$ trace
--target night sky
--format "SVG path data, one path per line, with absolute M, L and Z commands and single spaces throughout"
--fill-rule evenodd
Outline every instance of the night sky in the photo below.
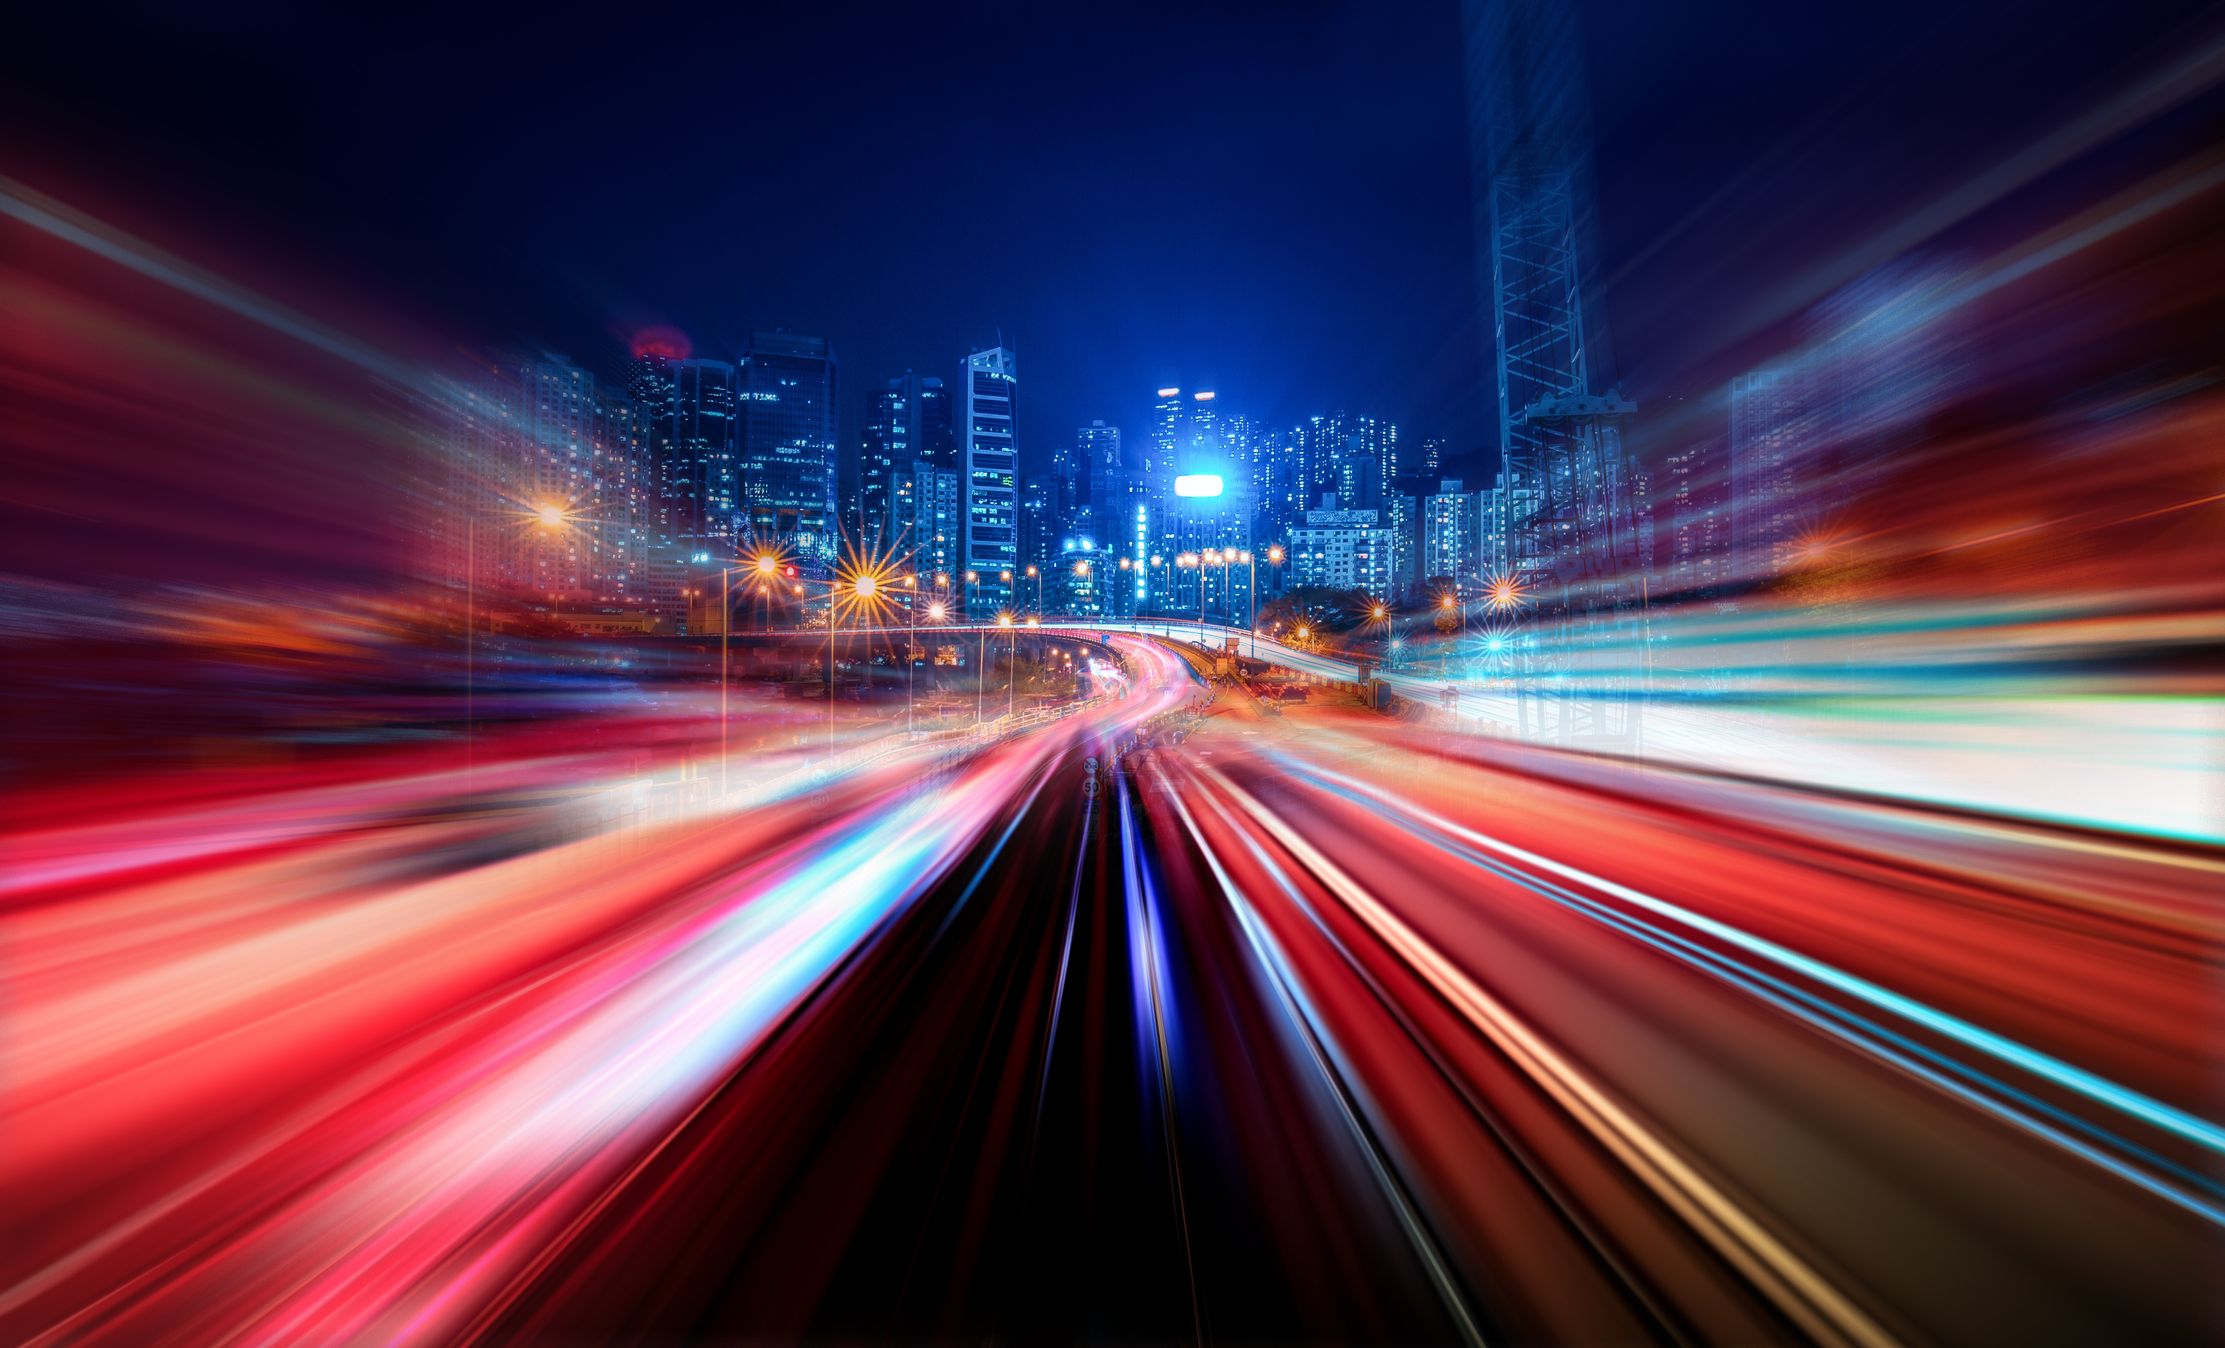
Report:
M 622 6 L 594 20 L 536 6 L 502 17 L 445 9 L 340 20 L 291 6 L 161 6 L 130 20 L 92 11 L 11 18 L 0 88 L 8 173 L 337 319 L 395 315 L 462 348 L 543 347 L 616 375 L 630 331 L 665 322 L 692 335 L 698 354 L 731 356 L 757 327 L 831 336 L 852 408 L 866 385 L 908 365 L 949 377 L 967 345 L 1004 337 L 1021 355 L 1025 452 L 1036 461 L 1091 416 L 1139 429 L 1152 386 L 1217 387 L 1230 408 L 1286 417 L 1344 404 L 1468 446 L 1489 442 L 1489 384 L 1476 314 L 1458 4 L 1408 4 L 1193 6 Z M 2117 89 L 2182 45 L 2200 7 L 2057 4 L 1667 5 L 1586 0 L 1607 300 L 1625 382 L 1642 402 L 1708 393 L 1754 342 L 1842 276 L 1833 270 L 1875 232 Z

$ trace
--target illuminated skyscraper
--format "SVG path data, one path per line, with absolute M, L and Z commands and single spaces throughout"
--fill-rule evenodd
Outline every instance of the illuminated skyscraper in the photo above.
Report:
M 961 479 L 966 502 L 962 566 L 978 575 L 976 590 L 989 613 L 1012 606 L 1016 590 L 1013 580 L 1019 565 L 1019 506 L 1016 356 L 1002 346 L 970 353 L 962 367 L 963 409 L 959 431 L 963 452 Z
M 909 437 L 910 395 L 905 378 L 898 376 L 870 394 L 858 447 L 854 477 L 854 514 L 845 524 L 861 547 L 875 552 L 896 535 L 894 491 L 899 464 L 908 464 L 916 453 Z
M 941 379 L 908 371 L 872 392 L 860 441 L 857 470 L 857 518 L 851 527 L 865 546 L 916 548 L 918 541 L 908 536 L 909 519 L 902 516 L 893 502 L 894 481 L 900 472 L 908 472 L 914 459 L 924 459 L 948 470 L 953 464 L 948 392 Z
M 1041 569 L 1049 566 L 1066 525 L 1059 504 L 1065 497 L 1065 480 L 1059 473 L 1027 473 L 1023 478 L 1020 504 L 1018 557 L 1022 570 L 1031 566 Z
M 778 334 L 755 333 L 739 368 L 740 453 L 746 524 L 752 538 L 776 542 L 807 561 L 831 564 L 838 547 L 836 391 L 836 362 L 826 339 Z
M 669 552 L 688 556 L 700 550 L 723 555 L 732 549 L 741 531 L 739 464 L 739 432 L 736 367 L 728 362 L 703 359 L 675 359 L 651 352 L 637 359 L 629 385 L 655 471 L 659 499 L 660 545 Z
M 1076 431 L 1075 452 L 1080 480 L 1077 493 L 1080 502 L 1090 507 L 1093 515 L 1100 517 L 1121 503 L 1125 495 L 1124 465 L 1120 429 L 1099 419 Z

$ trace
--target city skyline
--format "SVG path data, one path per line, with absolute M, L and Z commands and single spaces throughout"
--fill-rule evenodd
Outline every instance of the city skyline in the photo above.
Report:
M 2190 1345 L 2214 1340 L 2225 1229 L 2224 992 L 2225 310 L 2225 15 L 2188 6 L 1647 4 L 1634 0 L 1303 0 L 1272 6 L 758 5 L 709 10 L 337 15 L 288 6 L 27 13 L 0 46 L 0 686 L 5 696 L 0 1032 L 0 1342 L 117 1345 L 901 1344 Z
M 148 210 L 164 199 L 191 204 L 204 228 L 273 239 L 265 265 L 281 278 L 323 253 L 359 280 L 339 292 L 451 343 L 559 352 L 608 378 L 637 332 L 663 324 L 691 334 L 702 357 L 737 358 L 754 330 L 825 335 L 852 369 L 876 379 L 1007 335 L 1031 370 L 1031 404 L 1058 425 L 1125 416 L 1123 389 L 1177 382 L 1231 389 L 1261 416 L 1308 416 L 1318 385 L 1467 451 L 1493 436 L 1487 320 L 1467 276 L 1473 267 L 1459 7 L 1418 5 L 1367 16 L 1334 6 L 1296 12 L 1267 40 L 1234 16 L 1179 8 L 1095 19 L 1008 14 L 1006 23 L 881 22 L 854 42 L 802 16 L 776 21 L 777 42 L 733 45 L 771 97 L 801 77 L 780 43 L 911 101 L 917 119 L 893 155 L 911 210 L 901 231 L 862 171 L 875 135 L 859 118 L 832 121 L 807 138 L 704 161 L 673 129 L 709 97 L 709 87 L 661 77 L 559 36 L 463 21 L 424 74 L 478 125 L 522 92 L 497 54 L 529 42 L 571 81 L 604 88 L 492 181 L 444 111 L 390 120 L 368 146 L 353 110 L 379 75 L 373 49 L 334 42 L 323 81 L 286 90 L 290 126 L 265 117 L 263 42 L 276 45 L 319 27 L 306 15 L 264 33 L 201 31 L 181 16 L 169 38 L 194 61 L 150 63 L 59 18 L 41 21 L 45 41 L 74 58 L 20 71 L 11 96 L 33 101 L 58 70 L 115 71 L 108 97 L 77 122 L 18 138 L 20 162 L 65 183 L 95 163 L 129 175 Z M 1598 135 L 1594 161 L 1622 377 L 1636 402 L 1714 396 L 1748 363 L 1737 353 L 1869 269 L 1859 244 L 1893 212 L 1845 187 L 1890 167 L 1899 200 L 1944 195 L 1964 170 L 2013 144 L 2019 113 L 2167 50 L 2199 5 L 2164 5 L 2140 31 L 2064 6 L 2041 24 L 1918 6 L 1821 17 L 1764 5 L 1740 8 L 1721 43 L 1635 3 L 1580 8 Z M 967 258 L 973 161 L 953 161 L 949 191 L 932 191 L 921 154 L 975 115 L 930 77 L 966 56 L 974 26 L 1027 81 L 1010 89 L 1013 129 L 1049 173 L 1023 189 L 1024 227 L 1002 231 L 1029 269 Z M 595 144 L 615 176 L 627 162 L 711 177 L 687 216 L 632 208 L 627 190 L 587 192 L 557 146 Z M 836 193 L 841 230 L 802 230 L 793 215 L 749 211 L 747 185 L 772 169 Z M 1317 66 L 1347 111 L 1335 117 L 1310 90 L 1276 87 L 1221 58 L 1248 39 Z M 1870 68 L 1887 50 L 1901 72 L 1894 94 L 1839 117 L 1831 71 Z M 1106 260 L 1105 281 L 1043 291 L 1010 280 L 1064 255 Z M 1097 54 L 1078 74 L 1100 97 L 1075 100 L 1032 61 L 1079 45 Z M 423 167 L 373 201 L 351 186 L 392 153 Z M 1139 147 L 1086 169 L 1049 160 L 1049 143 L 1107 143 Z M 1371 283 L 1310 297 L 1279 277 L 1347 273 L 1357 261 Z M 186 174 L 169 141 L 230 142 L 234 154 Z M 1118 234 L 1169 195 L 1185 202 L 1177 224 Z M 845 438 L 859 425 L 865 388 L 854 379 L 841 407 Z M 520 211 L 537 222 L 530 251 L 503 245 Z M 750 251 L 791 262 L 740 286 Z M 1928 39 L 1914 50 L 1885 36 L 1919 18 Z M 1276 147 L 1265 161 L 1219 149 L 1250 141 Z M 688 61 L 709 62 L 725 29 L 713 28 Z M 397 234 L 421 241 L 404 262 L 382 245 Z M 1166 105 L 1141 91 L 1168 84 L 1187 96 Z M 1325 199 L 1313 181 L 1358 185 Z M 625 96 L 652 83 L 668 103 Z M 1077 206 L 1121 201 L 1117 215 Z

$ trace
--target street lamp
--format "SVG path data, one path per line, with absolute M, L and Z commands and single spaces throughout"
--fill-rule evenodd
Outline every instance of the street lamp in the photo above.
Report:
M 1037 613 L 1044 612 L 1043 592 L 1043 579 L 1036 564 L 1028 564 L 1025 569 L 1025 575 L 1038 581 L 1038 600 Z
M 1200 558 L 1197 554 L 1186 552 L 1175 557 L 1175 565 L 1182 569 L 1199 569 L 1198 589 L 1199 595 L 1198 630 L 1197 640 L 1202 649 L 1204 642 L 1204 603 L 1203 576 Z
M 1247 627 L 1251 656 L 1256 661 L 1256 555 L 1247 549 L 1239 551 L 1239 560 L 1248 567 L 1247 596 Z
M 902 581 L 906 591 L 905 604 L 908 620 L 907 646 L 905 651 L 907 682 L 907 735 L 916 731 L 915 700 L 915 661 L 918 609 L 915 575 L 907 574 Z
M 976 672 L 977 678 L 977 692 L 976 725 L 980 725 L 982 718 L 982 702 L 986 679 L 986 641 L 987 625 L 980 627 L 980 657 Z M 1010 629 L 1013 625 L 1012 613 L 1007 610 L 998 612 L 996 624 L 999 628 Z
M 1440 595 L 1438 608 L 1440 612 L 1449 614 L 1457 606 L 1461 613 L 1460 635 L 1463 641 L 1465 636 L 1466 619 L 1464 598 L 1456 598 L 1455 592 L 1449 591 Z M 1447 673 L 1447 658 L 1445 650 L 1440 647 L 1440 677 Z

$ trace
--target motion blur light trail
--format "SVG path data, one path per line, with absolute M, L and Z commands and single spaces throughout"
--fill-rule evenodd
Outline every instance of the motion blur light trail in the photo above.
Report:
M 722 797 L 699 715 L 611 721 L 583 752 L 557 727 L 490 734 L 467 769 L 448 746 L 363 756 L 289 791 L 277 777 L 146 796 L 97 826 L 68 804 L 28 821 L 0 927 L 14 956 L 0 1191 L 22 1234 L 5 1254 L 0 1326 L 23 1342 L 505 1341 L 586 1338 L 1094 1336 L 1423 1341 L 2186 1341 L 2200 1336 L 2195 1274 L 2225 1247 L 2207 1061 L 2221 863 L 2214 852 L 1693 775 L 1401 726 L 1335 706 L 1265 713 L 1240 695 L 1202 699 L 1189 659 L 1158 638 L 1113 636 L 1126 688 L 959 750 L 842 733 L 831 772 L 818 711 L 745 706 L 755 781 Z M 680 806 L 613 813 L 596 802 L 679 790 Z
M 2086 850 L 2086 840 L 1895 810 L 1729 785 L 1461 745 L 1416 778 L 1410 736 L 1396 746 L 1361 718 L 1346 731 L 1290 736 L 1272 752 L 1221 739 L 1211 760 L 1179 760 L 1180 799 L 1205 802 L 1225 826 L 1223 858 L 1269 858 L 1326 886 L 1296 931 L 1345 920 L 1396 954 L 1397 975 L 1369 988 L 1424 1016 L 1397 988 L 1414 979 L 1472 1015 L 1575 1118 L 1628 1120 L 1617 1155 L 1806 1334 L 1857 1342 L 1894 1336 L 2188 1339 L 2206 1311 L 2159 1267 L 2187 1277 L 2218 1254 L 2217 1123 L 2189 1109 L 2212 1098 L 2201 1074 L 2215 1024 L 2206 1008 L 2218 939 L 2215 855 L 2117 845 L 2080 870 L 2091 896 L 2014 883 L 2040 852 Z M 2047 1217 L 2012 1238 L 1982 1215 L 2007 1182 Z M 1779 1026 L 1806 1026 L 1899 1075 L 1856 1086 L 1863 1073 Z M 1957 852 L 1973 847 L 2003 863 L 1979 884 Z M 2034 1139 L 2039 1151 L 1985 1135 L 1989 1118 Z M 1548 920 L 1538 900 L 1591 926 L 1596 938 Z M 1323 978 L 1308 1001 L 1335 1007 L 1343 980 Z M 1246 887 L 1253 903 L 1297 892 L 1280 882 Z M 2026 1287 L 2032 1265 L 2061 1270 L 2061 1285 Z M 1689 969 L 1735 999 L 1672 978 L 1667 967 Z M 1607 877 L 1644 875 L 1676 900 Z M 2134 1303 L 2153 1320 L 2136 1332 L 2120 1317 Z M 2049 1315 L 2099 1314 L 2079 1331 Z M 2000 1294 L 1972 1296 L 1967 1274 Z M 1703 1339 L 1752 1337 L 1722 1326 Z M 1887 850 L 1862 836 L 1882 824 Z M 1670 1307 L 1692 1287 L 1661 1289 Z M 1385 1120 L 1393 1136 L 1419 1118 Z
M 94 841 L 80 830 L 42 844 L 57 862 L 16 876 L 7 936 L 17 977 L 6 1056 L 7 1207 L 41 1235 L 18 1244 L 0 1316 L 22 1329 L 89 1287 L 114 1286 L 42 1327 L 48 1337 L 236 1336 L 272 1342 L 447 1334 L 632 1168 L 816 983 L 948 870 L 1057 750 L 1044 736 L 997 747 L 924 795 L 906 755 L 835 781 L 824 803 L 763 803 L 753 812 L 563 843 L 474 867 L 468 816 L 392 820 L 455 791 L 466 805 L 579 779 L 593 760 L 535 757 L 327 790 L 325 802 L 247 799 L 186 819 L 141 818 L 102 831 L 144 839 L 167 823 L 174 839 L 103 868 L 70 864 Z M 397 849 L 455 849 L 455 871 L 419 880 L 390 860 Z M 1170 685 L 1119 706 L 1121 715 L 1152 715 L 1179 692 Z M 189 1259 L 149 1253 L 193 1247 L 193 1232 L 221 1227 L 229 1238 Z M 400 835 L 367 843 L 357 833 L 374 820 Z

